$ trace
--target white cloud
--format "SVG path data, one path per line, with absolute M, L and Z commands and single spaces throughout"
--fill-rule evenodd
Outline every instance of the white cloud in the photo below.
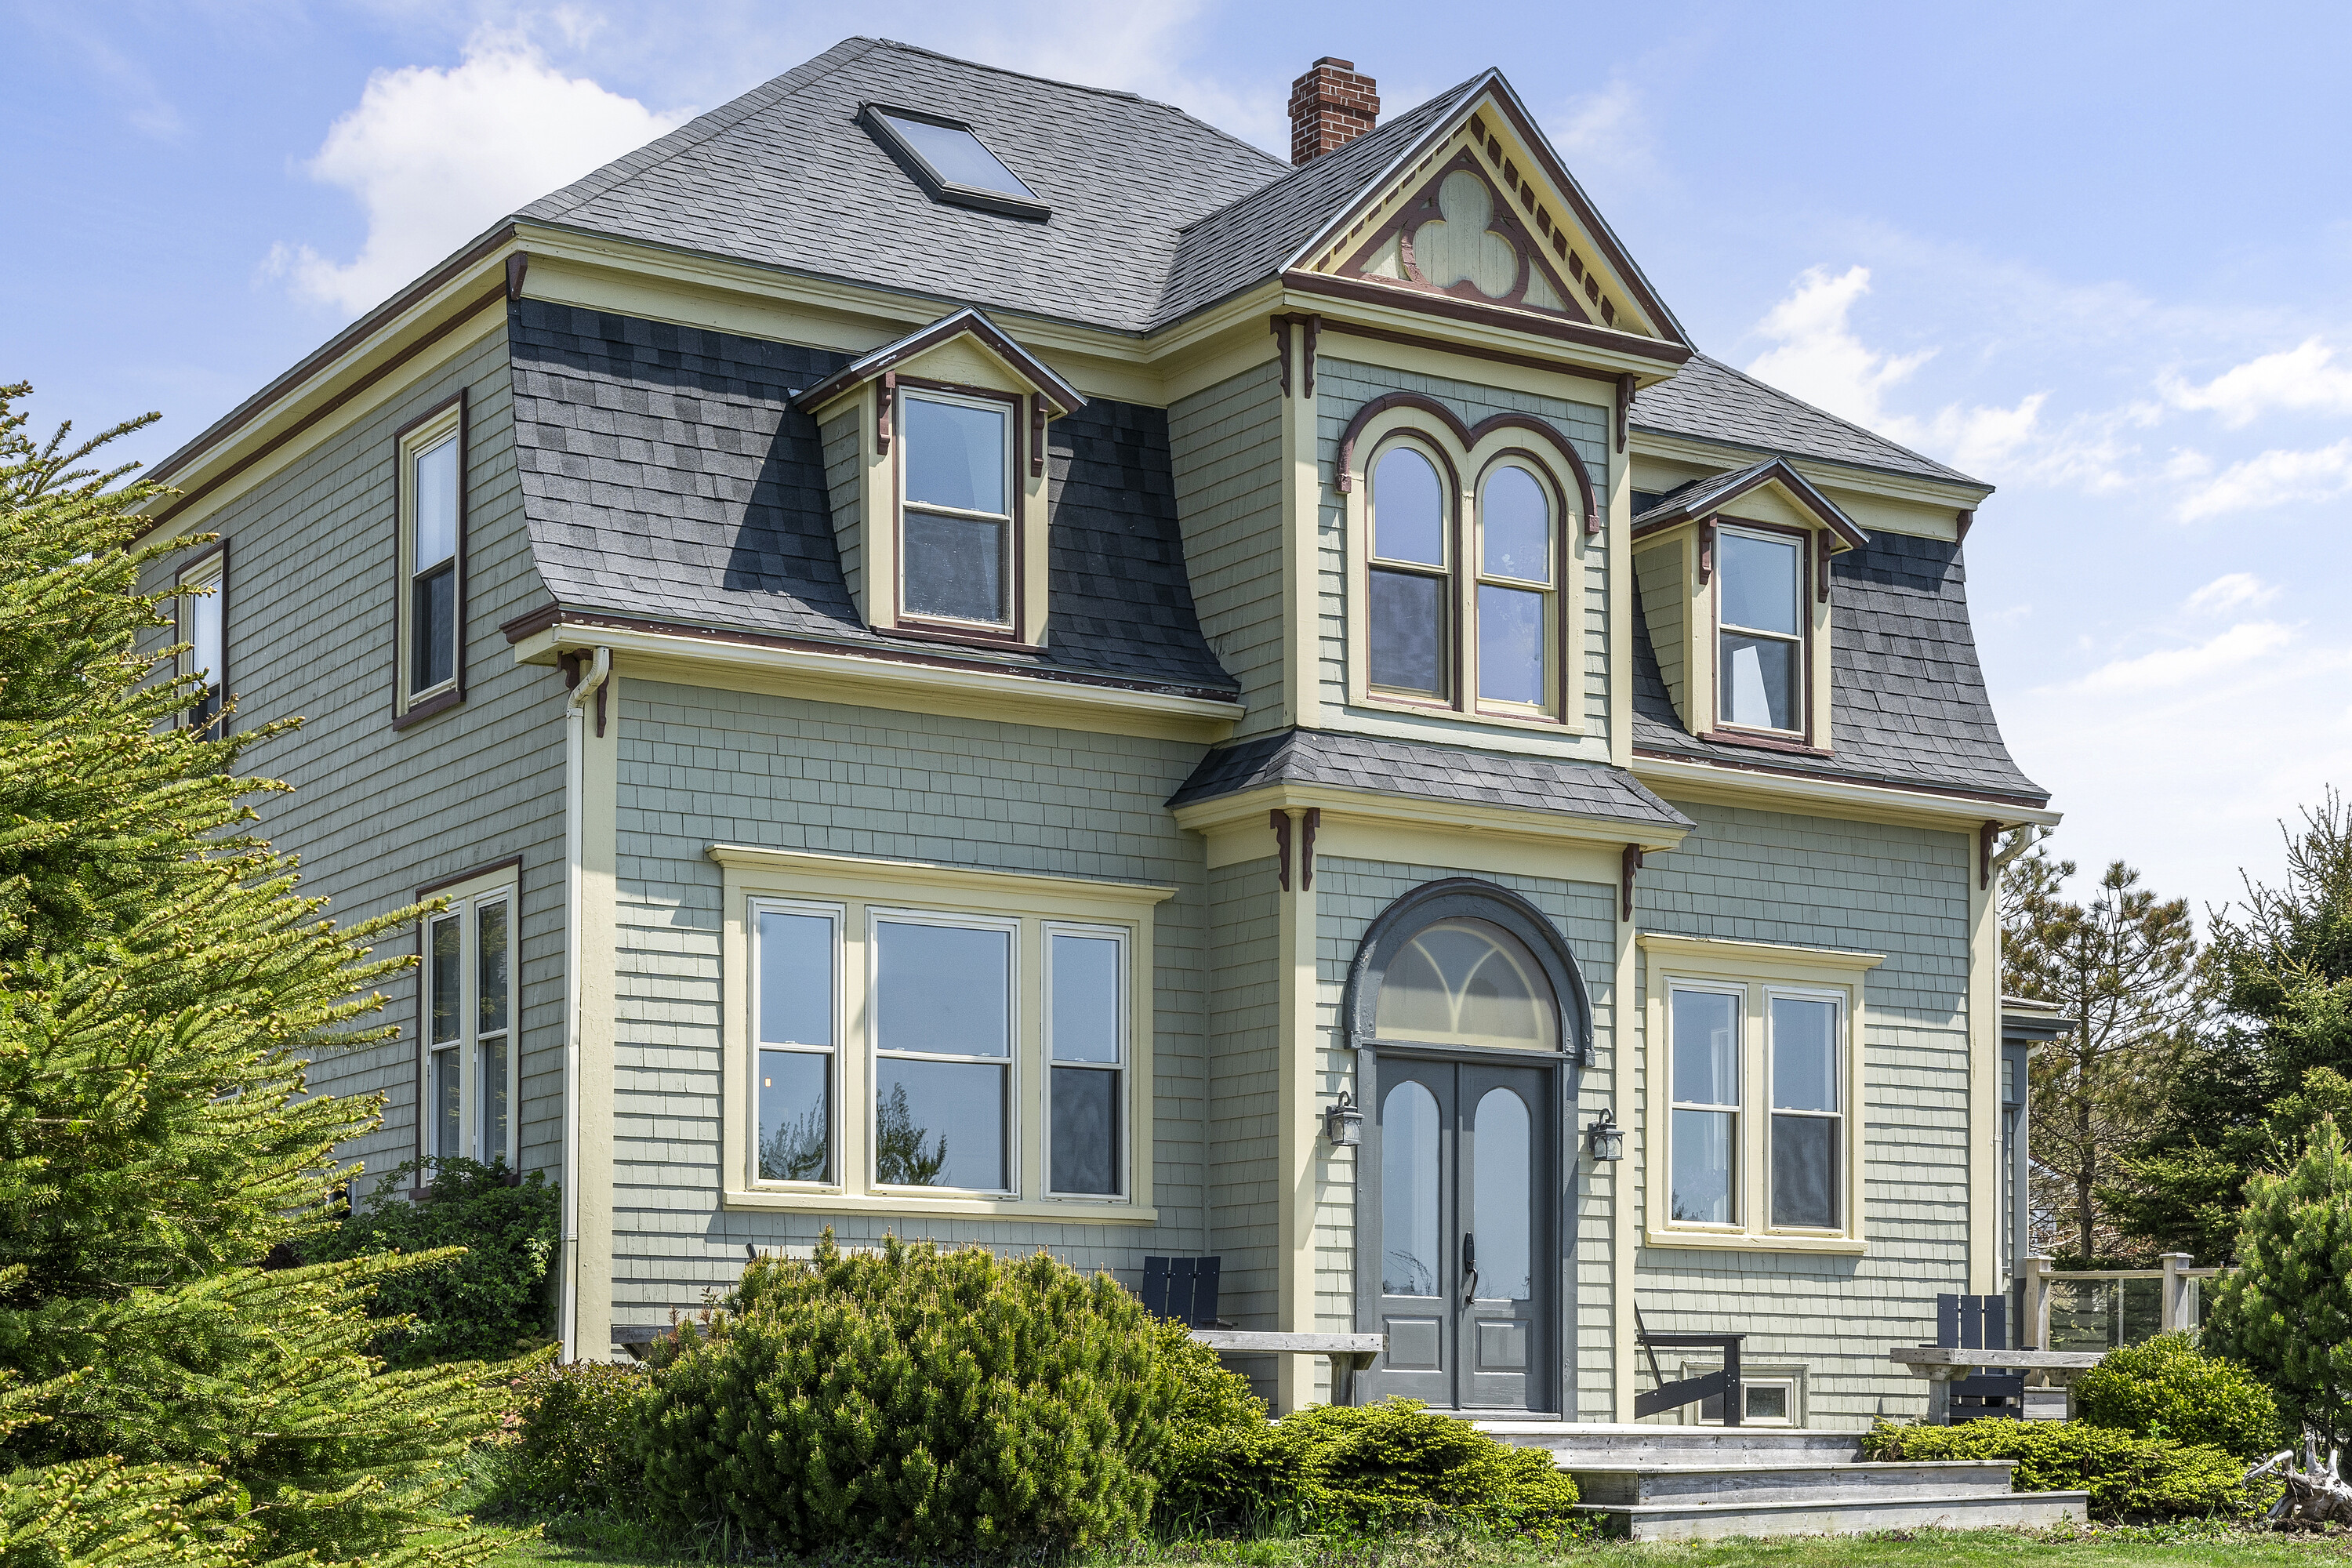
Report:
M 667 132 L 691 111 L 656 112 L 585 78 L 567 77 L 517 35 L 488 30 L 477 34 L 456 68 L 411 67 L 373 72 L 356 107 L 337 120 L 306 170 L 312 177 L 352 192 L 367 214 L 368 233 L 356 257 L 339 262 L 304 245 L 274 247 L 269 264 L 302 294 L 355 314 L 381 300 L 498 218 Z
M 2233 463 L 2189 490 L 2178 504 L 2175 513 L 2182 522 L 2294 502 L 2315 503 L 2334 500 L 2352 491 L 2352 437 L 2318 449 L 2271 449 Z
M 2240 572 L 2221 575 L 2188 595 L 2183 607 L 2193 616 L 2222 616 L 2245 608 L 2263 606 L 2276 597 L 2279 590 L 2251 574 Z
M 1933 356 L 1933 349 L 1906 355 L 1887 355 L 1867 346 L 1851 328 L 1847 317 L 1856 300 L 1869 289 L 1870 269 L 1858 264 L 1833 277 L 1824 267 L 1813 267 L 1799 277 L 1791 292 L 1775 305 L 1758 324 L 1757 332 L 1776 343 L 1747 367 L 1757 377 L 1840 416 L 1875 427 L 1884 422 L 1883 396 Z
M 2352 413 L 2352 364 L 2336 364 L 2336 352 L 2315 336 L 2289 350 L 2266 354 L 2233 367 L 2199 387 L 2169 374 L 2158 378 L 2158 387 L 2169 403 L 2183 410 L 2212 410 L 2229 428 L 2242 428 L 2264 413 L 2274 411 Z
M 2285 646 L 2293 636 L 2288 627 L 2271 622 L 2252 622 L 2236 625 L 2201 644 L 2187 647 L 2165 649 L 2105 663 L 2074 683 L 2074 689 L 2087 695 L 2147 694 L 2207 683 L 2216 677 L 2273 654 Z

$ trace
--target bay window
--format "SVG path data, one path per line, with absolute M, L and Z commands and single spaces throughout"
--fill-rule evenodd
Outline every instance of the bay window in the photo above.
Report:
M 1062 1214 L 1091 1205 L 1119 1219 L 1147 1212 L 1149 1109 L 1139 1072 L 1148 1054 L 1150 910 L 1169 890 L 1061 878 L 719 847 L 734 915 L 722 963 L 730 1016 L 727 1036 L 730 1090 L 730 1202 L 745 1206 L 824 1206 L 901 1212 Z

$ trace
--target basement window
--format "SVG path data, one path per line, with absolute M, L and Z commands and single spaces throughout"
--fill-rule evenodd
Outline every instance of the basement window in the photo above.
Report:
M 1040 220 L 1051 216 L 1049 207 L 984 144 L 966 122 L 917 110 L 867 103 L 860 116 L 870 131 L 905 164 L 935 200 Z

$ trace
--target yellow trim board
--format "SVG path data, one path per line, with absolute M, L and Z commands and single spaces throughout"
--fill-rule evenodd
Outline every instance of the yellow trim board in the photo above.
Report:
M 1269 850 L 1258 845 L 1235 846 L 1247 851 L 1219 858 L 1235 833 L 1264 832 L 1270 810 L 1323 810 L 1317 852 L 1334 854 L 1328 836 L 1345 826 L 1391 827 L 1415 834 L 1439 832 L 1486 835 L 1496 840 L 1554 847 L 1599 847 L 1608 851 L 1608 874 L 1600 879 L 1614 882 L 1622 846 L 1634 842 L 1646 850 L 1670 848 L 1681 842 L 1688 830 L 1663 826 L 1638 826 L 1612 820 L 1572 816 L 1555 812 L 1358 792 L 1328 785 L 1277 783 L 1175 808 L 1178 826 L 1210 837 L 1210 867 L 1264 858 Z
M 1643 931 L 1636 938 L 1643 952 L 1705 960 L 1711 968 L 1769 978 L 1778 978 L 1792 968 L 1847 973 L 1864 973 L 1884 963 L 1885 955 L 1862 952 L 1662 932 Z
M 1242 703 L 1042 678 L 1025 673 L 900 662 L 855 653 L 789 648 L 625 627 L 560 623 L 516 644 L 516 663 L 551 665 L 561 652 L 603 647 L 627 662 L 632 678 L 717 689 L 757 692 L 841 704 L 1153 738 L 1211 742 L 1228 737 L 1244 712 Z
M 2009 826 L 2026 825 L 2056 826 L 2063 814 L 2048 808 L 1845 781 L 1757 771 L 1772 765 L 1771 754 L 1759 751 L 1756 769 L 1636 754 L 1630 767 L 1637 780 L 1671 802 L 1683 799 L 1821 816 L 1972 831 L 1990 819 Z
M 1035 872 L 1021 872 L 938 863 L 886 859 L 719 843 L 707 847 L 707 858 L 723 866 L 789 875 L 803 885 L 825 884 L 825 890 L 861 893 L 877 885 L 937 888 L 945 885 L 995 895 L 1006 908 L 1047 914 L 1066 912 L 1074 901 L 1114 905 L 1123 910 L 1145 909 L 1174 897 L 1179 889 L 1169 886 Z
M 1871 1249 L 1868 1241 L 1864 1238 L 1739 1232 L 1717 1233 L 1675 1231 L 1663 1232 L 1644 1228 L 1642 1237 L 1644 1247 L 1656 1249 L 1687 1248 L 1761 1252 L 1864 1255 Z

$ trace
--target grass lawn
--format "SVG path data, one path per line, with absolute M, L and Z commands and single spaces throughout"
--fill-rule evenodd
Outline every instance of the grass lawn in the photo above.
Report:
M 1527 1568 L 1559 1563 L 1568 1568 L 2263 1568 L 2273 1564 L 2352 1563 L 2352 1532 L 2284 1534 L 2190 1526 L 2078 1531 L 1915 1531 L 1852 1538 L 1810 1537 L 1680 1545 L 1581 1544 L 1549 1549 L 1514 1542 L 1455 1538 L 1400 1538 L 1341 1544 L 1287 1539 L 1173 1543 L 1137 1554 L 1090 1554 L 1066 1560 L 1068 1568 L 1120 1568 L 1134 1563 L 1166 1568 L 1190 1563 L 1253 1568 Z M 494 1560 L 497 1568 L 570 1564 L 583 1568 L 679 1568 L 701 1559 L 654 1559 L 596 1548 L 541 1542 L 516 1547 Z

